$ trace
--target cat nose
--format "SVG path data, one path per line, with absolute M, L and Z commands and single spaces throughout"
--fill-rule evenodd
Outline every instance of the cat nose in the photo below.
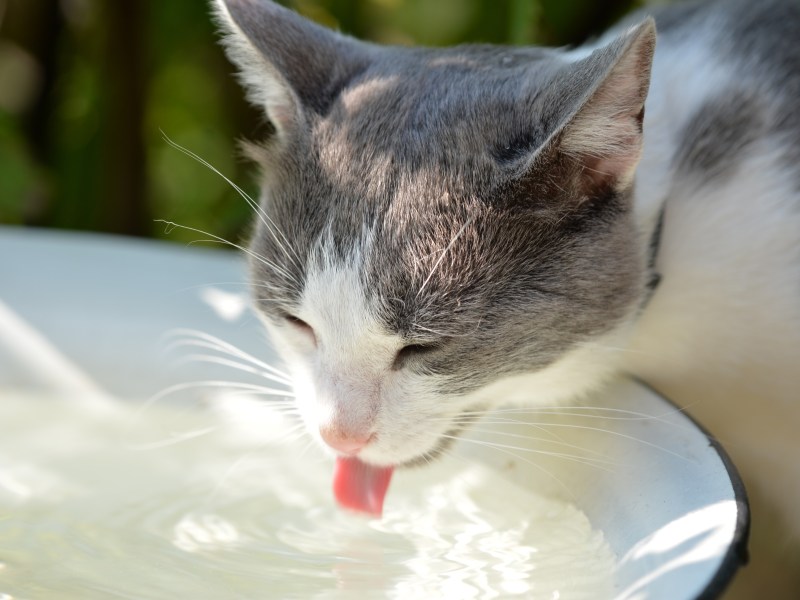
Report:
M 323 440 L 328 446 L 335 450 L 344 454 L 355 454 L 368 444 L 372 437 L 372 434 L 354 434 L 342 431 L 336 428 L 330 427 L 320 427 L 320 433 Z

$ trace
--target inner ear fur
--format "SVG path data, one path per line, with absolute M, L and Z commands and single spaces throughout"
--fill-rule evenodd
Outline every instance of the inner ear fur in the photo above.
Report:
M 224 34 L 223 42 L 230 60 L 238 67 L 240 79 L 248 94 L 250 101 L 263 108 L 280 138 L 288 137 L 303 124 L 309 112 L 325 114 L 342 88 L 369 65 L 371 46 L 320 26 L 269 0 L 214 0 L 214 14 Z
M 580 199 L 593 198 L 630 187 L 642 151 L 644 106 L 648 90 L 656 37 L 655 22 L 649 18 L 607 46 L 596 51 L 576 67 L 600 73 L 574 112 L 551 137 L 538 154 L 534 167 L 538 172 L 551 171 L 553 183 L 558 183 L 571 196 Z

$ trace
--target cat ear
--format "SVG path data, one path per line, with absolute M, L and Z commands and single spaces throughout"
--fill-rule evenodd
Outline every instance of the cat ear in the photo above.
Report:
M 554 160 L 569 171 L 572 185 L 584 197 L 597 196 L 607 191 L 625 189 L 631 184 L 641 153 L 643 138 L 642 124 L 656 37 L 655 22 L 649 18 L 613 42 L 573 65 L 572 74 L 573 81 L 591 82 L 586 93 L 579 100 L 543 149 L 542 158 Z
M 225 33 L 224 43 L 229 57 L 239 68 L 241 80 L 248 93 L 248 97 L 255 105 L 263 107 L 280 137 L 284 138 L 303 122 L 308 110 L 322 114 L 326 111 L 338 93 L 356 73 L 366 67 L 368 60 L 367 45 L 322 27 L 268 0 L 213 0 L 216 17 Z

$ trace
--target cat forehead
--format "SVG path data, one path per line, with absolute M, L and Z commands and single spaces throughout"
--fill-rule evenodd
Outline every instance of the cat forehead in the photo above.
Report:
M 489 98 L 516 91 L 525 93 L 550 80 L 567 61 L 562 53 L 551 49 L 535 48 L 518 48 L 498 46 L 464 45 L 455 47 L 438 49 L 418 48 L 384 48 L 375 55 L 369 66 L 344 89 L 345 93 L 357 87 L 362 81 L 370 82 L 376 79 L 395 84 L 386 88 L 395 94 L 387 94 L 388 101 L 395 103 L 399 100 L 426 97 L 437 100 L 445 100 L 449 103 L 472 100 L 482 102 Z
M 402 263 L 401 272 L 413 272 L 417 278 L 424 269 L 430 269 L 438 254 L 458 235 L 460 242 L 447 253 L 457 258 L 463 242 L 478 235 L 474 227 L 491 220 L 493 232 L 510 219 L 489 216 L 493 204 L 502 204 L 513 162 L 541 145 L 555 126 L 554 105 L 543 91 L 566 63 L 555 51 L 472 46 L 445 50 L 394 49 L 340 91 L 328 113 L 314 117 L 310 135 L 299 142 L 311 145 L 310 153 L 301 147 L 288 154 L 297 171 L 287 171 L 269 195 L 271 206 L 281 208 L 274 217 L 280 225 L 297 233 L 299 245 L 308 249 L 322 244 L 328 253 L 344 256 L 370 238 L 370 260 L 376 273 L 385 273 L 388 262 Z M 487 248 L 472 244 L 473 255 L 486 257 Z M 462 266 L 452 279 L 460 280 L 473 270 Z M 527 222 L 525 233 L 538 232 L 537 222 Z M 441 268 L 429 284 L 434 288 L 439 274 L 449 270 Z M 392 282 L 394 287 L 404 287 L 409 281 Z M 374 282 L 385 283 L 385 277 L 374 276 Z
M 389 153 L 397 160 L 417 163 L 436 158 L 450 147 L 456 152 L 479 153 L 484 146 L 505 141 L 513 141 L 525 132 L 532 137 L 544 137 L 545 130 L 552 128 L 556 103 L 547 101 L 548 84 L 565 64 L 565 60 L 553 51 L 469 46 L 444 50 L 391 49 L 374 61 L 370 67 L 341 91 L 327 113 L 317 118 L 313 134 L 318 145 L 329 145 L 351 154 L 366 151 L 372 156 Z

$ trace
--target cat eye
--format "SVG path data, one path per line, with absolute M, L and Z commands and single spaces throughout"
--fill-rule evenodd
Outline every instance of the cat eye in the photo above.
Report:
M 292 314 L 286 313 L 282 315 L 285 322 L 295 329 L 306 334 L 311 336 L 316 345 L 316 336 L 312 327 L 306 322 Z
M 439 347 L 434 344 L 409 344 L 400 349 L 397 353 L 391 368 L 394 370 L 399 370 L 405 367 L 408 362 L 415 359 L 423 357 L 431 353 Z

